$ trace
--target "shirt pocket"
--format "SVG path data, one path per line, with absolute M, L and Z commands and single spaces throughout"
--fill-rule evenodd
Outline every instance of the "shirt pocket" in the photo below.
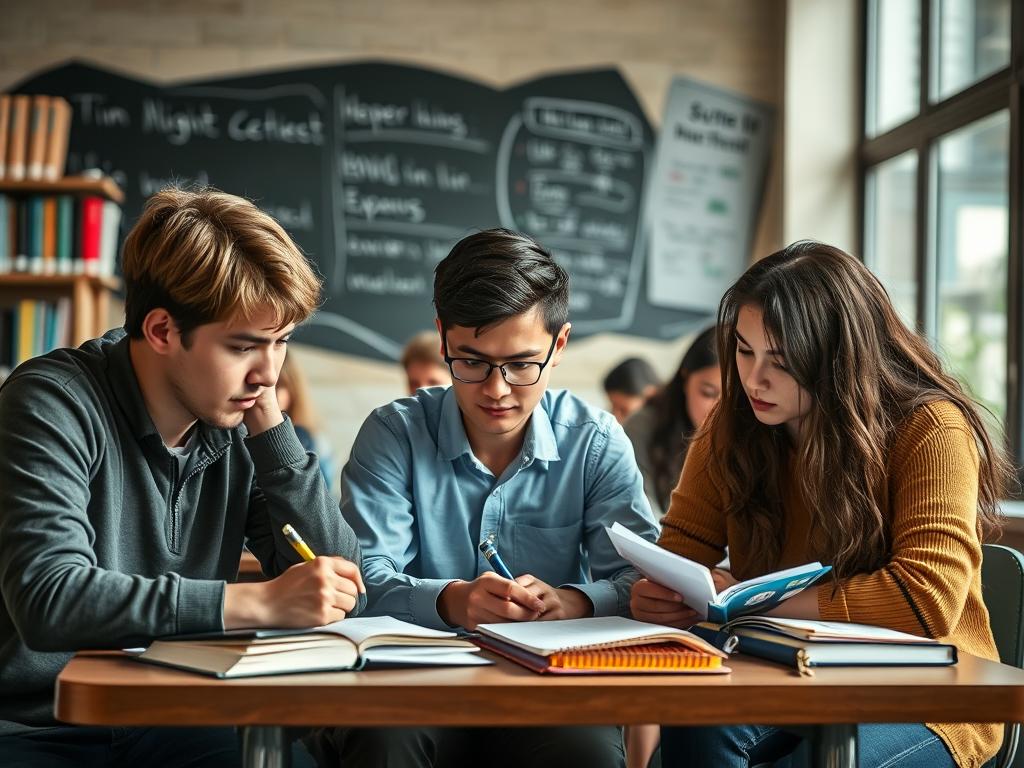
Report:
M 556 527 L 541 527 L 519 523 L 513 525 L 513 561 L 510 565 L 514 575 L 529 573 L 544 581 L 553 587 L 568 583 L 581 583 L 587 580 L 583 576 L 581 560 L 581 544 L 582 520 L 571 525 Z

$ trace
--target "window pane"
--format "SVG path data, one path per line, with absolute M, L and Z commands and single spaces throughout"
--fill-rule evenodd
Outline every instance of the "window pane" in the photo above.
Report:
M 935 65 L 936 78 L 932 92 L 933 98 L 942 99 L 955 93 L 1008 65 L 1010 58 L 1010 26 L 1011 0 L 937 0 L 934 5 L 937 28 L 937 53 Z
M 1007 358 L 1008 212 L 1008 162 L 1009 116 L 1005 110 L 948 135 L 938 143 L 936 219 L 932 224 L 936 239 L 937 269 L 937 341 L 949 365 L 975 396 L 996 413 L 1000 420 L 1004 419 Z
M 917 153 L 910 151 L 882 163 L 869 170 L 866 177 L 865 196 L 865 261 L 882 282 L 905 323 L 911 328 L 916 327 L 917 281 L 915 266 L 916 236 L 915 228 Z
M 865 131 L 870 136 L 877 135 L 918 114 L 920 86 L 920 69 L 919 64 L 921 29 L 920 0 L 870 0 L 868 10 L 868 57 L 866 120 Z

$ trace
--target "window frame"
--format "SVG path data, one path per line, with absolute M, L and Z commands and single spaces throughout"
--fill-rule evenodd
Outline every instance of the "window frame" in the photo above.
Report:
M 1010 64 L 945 99 L 932 101 L 934 32 L 933 15 L 935 0 L 920 0 L 919 109 L 914 117 L 871 138 L 866 131 L 869 68 L 873 68 L 868 43 L 870 0 L 860 0 L 859 52 L 859 99 L 860 141 L 857 160 L 857 251 L 863 255 L 865 245 L 867 176 L 870 169 L 909 150 L 917 153 L 914 270 L 918 287 L 916 318 L 918 329 L 933 339 L 936 328 L 935 284 L 938 266 L 933 261 L 935 237 L 928 224 L 934 217 L 937 194 L 936 184 L 937 142 L 946 135 L 1004 109 L 1009 112 L 1008 205 L 1007 335 L 1006 410 L 1004 426 L 1007 446 L 1024 482 L 1024 387 L 1021 374 L 1024 363 L 1024 208 L 1024 174 L 1022 144 L 1022 96 L 1024 92 L 1024 3 L 1010 1 Z

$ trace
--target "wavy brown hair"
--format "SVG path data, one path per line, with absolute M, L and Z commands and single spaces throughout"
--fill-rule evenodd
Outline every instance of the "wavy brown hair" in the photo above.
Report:
M 974 434 L 980 456 L 978 514 L 978 534 L 999 526 L 998 501 L 1014 473 L 1003 451 L 991 442 L 976 406 L 922 338 L 903 325 L 880 282 L 862 263 L 834 246 L 802 240 L 755 263 L 724 295 L 718 313 L 718 342 L 722 373 L 722 400 L 709 422 L 714 468 L 725 484 L 729 499 L 726 513 L 738 521 L 737 529 L 746 533 L 751 575 L 775 569 L 783 545 L 784 519 L 782 481 L 788 459 L 801 468 L 796 481 L 811 513 L 811 546 L 821 559 L 831 563 L 836 580 L 883 567 L 891 555 L 891 540 L 882 512 L 886 481 L 886 459 L 901 423 L 919 406 L 942 399 L 957 405 Z M 757 421 L 737 372 L 735 329 L 740 308 L 751 304 L 761 309 L 766 336 L 783 354 L 788 371 L 811 398 L 811 407 L 802 425 L 800 440 L 790 460 L 791 443 L 784 425 L 768 427 Z

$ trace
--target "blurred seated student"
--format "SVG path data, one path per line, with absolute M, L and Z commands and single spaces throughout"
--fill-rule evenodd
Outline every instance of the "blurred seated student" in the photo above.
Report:
M 404 347 L 400 362 L 405 372 L 407 383 L 407 393 L 412 396 L 419 388 L 435 386 L 447 386 L 451 384 L 451 376 L 441 352 L 441 341 L 436 331 L 430 330 L 415 335 Z
M 432 628 L 475 627 L 482 623 L 628 615 L 630 586 L 640 575 L 615 552 L 604 528 L 617 521 L 650 541 L 657 535 L 629 442 L 611 415 L 588 405 L 567 391 L 547 390 L 552 369 L 561 362 L 569 336 L 569 277 L 545 248 L 527 236 L 495 228 L 464 237 L 435 268 L 434 305 L 453 386 L 426 388 L 373 411 L 362 425 L 342 474 L 342 513 L 356 531 L 363 548 L 370 615 L 389 615 Z M 624 764 L 621 732 L 614 726 L 518 728 L 326 728 L 307 742 L 322 765 L 443 767 L 484 764 L 562 767 L 619 768 Z M 477 546 L 490 539 L 507 563 L 507 574 L 494 571 Z
M 300 443 L 305 451 L 313 453 L 317 456 L 320 470 L 329 488 L 336 476 L 333 453 L 329 444 L 317 427 L 318 422 L 306 379 L 294 357 L 290 355 L 285 358 L 277 382 L 277 397 L 281 410 L 287 414 L 291 420 Z
M 657 392 L 661 382 L 652 366 L 644 359 L 634 357 L 625 359 L 609 371 L 602 384 L 610 405 L 610 410 L 620 424 L 624 424 L 628 418 L 645 404 L 648 398 Z
M 242 764 L 237 734 L 231 728 L 79 727 L 54 722 L 54 679 L 76 650 L 139 646 L 159 636 L 248 627 L 305 627 L 341 619 L 357 610 L 361 588 L 359 545 L 351 528 L 341 519 L 314 460 L 304 452 L 277 400 L 275 386 L 291 332 L 317 308 L 322 286 L 302 254 L 278 223 L 247 200 L 218 192 L 166 189 L 151 197 L 123 244 L 126 325 L 75 349 L 59 349 L 17 367 L 0 390 L 0 754 L 4 766 L 213 766 Z M 234 583 L 244 540 L 271 579 L 260 583 Z M 320 557 L 304 563 L 280 531 L 290 522 Z M 296 750 L 295 764 L 312 765 L 311 757 Z
M 795 596 L 773 610 L 776 616 L 872 624 L 947 641 L 969 654 L 998 660 L 981 591 L 981 541 L 984 530 L 999 523 L 998 502 L 1013 473 L 1008 461 L 987 434 L 979 410 L 921 337 L 904 327 L 881 284 L 863 264 L 835 247 L 805 240 L 755 263 L 724 295 L 717 315 L 724 395 L 705 428 L 693 441 L 663 526 L 659 545 L 712 567 L 729 546 L 732 574 L 715 571 L 717 587 L 816 559 L 833 566 L 833 580 Z M 1003 724 L 907 724 L 858 725 L 860 767 L 895 766 L 945 768 L 982 765 L 999 750 Z M 774 761 L 794 752 L 802 737 L 784 728 L 752 725 L 662 728 L 663 766 L 712 765 L 727 768 Z M 632 605 L 636 619 L 687 627 L 698 617 L 674 592 L 644 579 L 633 586 Z
M 672 490 L 677 484 L 690 441 L 694 433 L 701 427 L 720 397 L 721 383 L 714 326 L 701 332 L 687 349 L 674 376 L 624 424 L 625 432 L 632 442 L 638 466 L 643 474 L 645 487 L 656 518 L 660 520 L 668 506 Z

